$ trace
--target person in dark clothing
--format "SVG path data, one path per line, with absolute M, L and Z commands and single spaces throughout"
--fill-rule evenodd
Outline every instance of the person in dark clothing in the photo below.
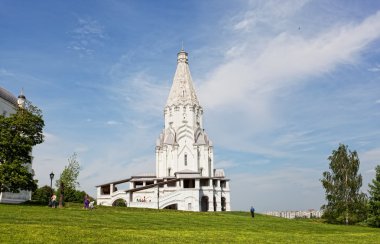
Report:
M 250 211 L 252 218 L 256 217 L 254 216 L 255 212 L 255 210 L 252 205 Z

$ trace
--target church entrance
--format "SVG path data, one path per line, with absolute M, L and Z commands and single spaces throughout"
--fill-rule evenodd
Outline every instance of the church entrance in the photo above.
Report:
M 167 206 L 163 209 L 179 210 L 178 209 L 178 205 L 176 204 L 172 204 Z
M 209 200 L 207 196 L 203 196 L 201 199 L 201 211 L 203 212 L 207 212 L 208 210 Z
M 217 207 L 216 198 L 214 195 L 213 200 L 214 213 L 215 212 L 217 211 Z
M 221 209 L 222 211 L 226 211 L 226 201 L 225 197 L 221 197 Z
M 112 206 L 121 207 L 125 207 L 127 206 L 127 202 L 123 199 L 119 199 L 115 200 L 112 204 Z

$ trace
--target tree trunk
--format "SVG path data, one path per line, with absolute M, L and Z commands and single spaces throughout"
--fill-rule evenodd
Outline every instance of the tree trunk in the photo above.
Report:
M 346 202 L 346 209 L 345 220 L 345 224 L 348 225 L 348 210 L 349 212 L 348 207 L 348 193 L 346 192 L 345 200 Z M 348 179 L 347 170 L 346 171 L 346 176 L 345 181 L 346 185 L 345 188 L 346 186 L 346 190 L 347 192 L 348 182 L 347 184 Z
M 59 206 L 59 208 L 62 208 L 63 206 L 64 192 L 64 186 L 63 182 L 61 182 L 60 191 Z

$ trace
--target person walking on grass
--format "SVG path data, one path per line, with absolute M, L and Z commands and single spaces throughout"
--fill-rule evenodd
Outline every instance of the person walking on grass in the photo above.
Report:
M 51 206 L 52 208 L 56 208 L 57 204 L 56 200 L 56 196 L 53 192 L 53 195 L 51 197 Z
M 89 205 L 90 201 L 88 196 L 86 193 L 84 200 L 84 209 L 87 209 L 85 210 L 89 209 Z
M 255 217 L 255 210 L 253 206 L 251 206 L 250 211 L 252 219 L 253 218 Z

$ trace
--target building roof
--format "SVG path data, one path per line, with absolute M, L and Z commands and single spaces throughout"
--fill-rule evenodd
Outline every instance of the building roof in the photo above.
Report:
M 144 174 L 135 176 L 132 176 L 128 178 L 114 181 L 105 183 L 98 185 L 94 186 L 96 187 L 100 187 L 105 186 L 112 184 L 115 185 L 125 183 L 131 181 L 138 181 L 145 180 L 145 181 L 149 180 L 153 180 L 157 177 L 155 175 L 148 173 Z
M 172 85 L 166 105 L 166 106 L 179 105 L 185 105 L 187 104 L 200 106 L 194 89 L 189 67 L 188 62 L 188 54 L 182 49 L 177 56 L 177 66 Z
M 0 98 L 4 99 L 5 100 L 15 106 L 17 106 L 17 98 L 8 91 L 1 87 L 0 88 Z
M 177 174 L 190 174 L 188 173 L 193 174 L 197 174 L 201 173 L 198 171 L 194 171 L 189 169 L 185 169 L 180 171 L 174 172 Z
M 180 179 L 170 179 L 172 180 L 163 181 L 156 183 L 140 187 L 136 188 L 132 188 L 132 189 L 125 190 L 126 193 L 131 192 L 139 191 L 142 190 L 157 187 L 155 186 L 160 186 L 170 183 L 178 181 Z
M 106 186 L 112 184 L 119 184 L 128 182 L 133 178 L 126 178 L 128 179 L 124 179 L 111 182 L 100 184 L 102 185 L 97 185 L 94 187 L 99 187 Z

